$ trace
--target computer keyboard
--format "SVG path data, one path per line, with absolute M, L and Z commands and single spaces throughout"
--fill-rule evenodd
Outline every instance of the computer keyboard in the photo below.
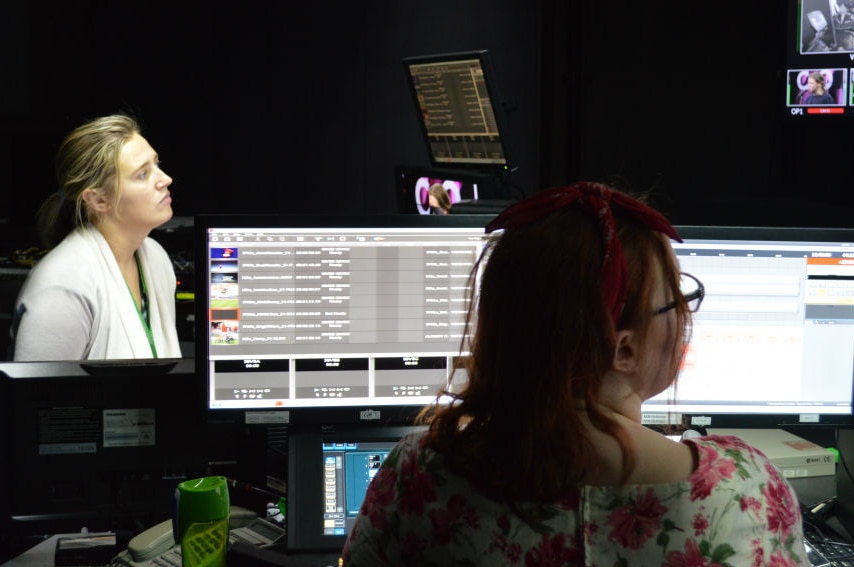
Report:
M 829 528 L 826 525 L 822 519 L 814 516 L 807 507 L 802 508 L 803 519 L 804 537 L 810 563 L 812 567 L 854 567 L 854 545 L 845 541 Z
M 854 548 L 851 544 L 843 543 L 830 539 L 806 537 L 805 543 L 811 567 L 854 567 Z

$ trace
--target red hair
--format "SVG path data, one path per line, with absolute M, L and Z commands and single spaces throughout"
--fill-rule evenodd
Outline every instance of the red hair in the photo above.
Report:
M 615 321 L 607 292 L 603 294 L 601 269 L 606 249 L 600 224 L 587 206 L 562 206 L 540 218 L 507 229 L 489 242 L 473 273 L 472 293 L 463 344 L 471 355 L 462 357 L 460 367 L 467 375 L 467 382 L 459 393 L 443 392 L 455 399 L 451 405 L 426 408 L 421 417 L 429 424 L 428 443 L 444 456 L 450 468 L 462 474 L 492 498 L 517 502 L 553 502 L 564 498 L 597 468 L 598 459 L 579 410 L 585 407 L 594 426 L 614 436 L 623 449 L 623 480 L 632 471 L 634 459 L 629 440 L 617 423 L 598 411 L 598 393 L 604 376 L 612 367 L 618 329 L 635 329 L 643 340 L 655 306 L 650 305 L 657 274 L 651 267 L 660 265 L 673 297 L 679 299 L 679 271 L 667 238 L 661 232 L 646 227 L 633 216 L 614 206 L 614 237 L 619 240 L 624 258 L 625 296 L 619 316 Z M 672 377 L 676 376 L 682 350 L 681 335 L 674 346 Z M 676 307 L 682 330 L 690 317 L 686 305 Z

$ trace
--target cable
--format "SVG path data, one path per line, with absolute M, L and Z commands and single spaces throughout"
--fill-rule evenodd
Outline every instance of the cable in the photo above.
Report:
M 275 500 L 268 505 L 267 512 L 268 516 L 280 514 L 283 519 L 286 517 L 287 509 L 286 497 L 280 494 L 261 488 L 255 486 L 249 483 L 230 478 L 226 478 L 226 482 L 229 487 L 249 492 L 255 492 L 269 497 Z M 270 513 L 278 510 L 278 514 L 272 514 Z
M 830 561 L 849 560 L 854 559 L 854 545 L 836 537 L 830 537 L 825 533 L 825 529 L 835 533 L 828 525 L 827 520 L 834 515 L 838 502 L 834 497 L 809 505 L 802 505 L 801 509 L 804 529 L 804 535 L 807 542 Z M 853 478 L 844 454 L 840 451 L 838 455 L 838 461 L 842 466 L 841 470 L 849 479 Z M 839 447 L 838 427 L 835 432 L 835 446 Z
M 234 488 L 248 492 L 255 492 L 274 498 L 281 498 L 280 494 L 261 488 L 255 486 L 250 483 L 245 482 L 230 478 L 226 478 L 227 485 L 232 488 Z

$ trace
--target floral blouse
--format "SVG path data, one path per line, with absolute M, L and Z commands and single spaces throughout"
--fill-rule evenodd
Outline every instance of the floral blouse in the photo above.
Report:
M 386 459 L 368 489 L 357 520 L 343 549 L 344 565 L 351 567 L 390 565 L 445 566 L 572 566 L 627 567 L 660 565 L 669 567 L 738 566 L 783 566 L 809 565 L 803 543 L 800 507 L 794 491 L 775 466 L 759 451 L 733 436 L 710 436 L 682 441 L 697 446 L 699 466 L 688 480 L 668 484 L 613 486 L 584 486 L 567 501 L 547 506 L 536 522 L 525 522 L 502 503 L 484 497 L 469 481 L 447 470 L 441 456 L 423 445 L 423 433 L 413 433 L 404 438 Z

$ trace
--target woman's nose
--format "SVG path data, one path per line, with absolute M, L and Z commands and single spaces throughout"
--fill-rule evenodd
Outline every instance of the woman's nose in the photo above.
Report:
M 160 169 L 161 179 L 159 180 L 159 184 L 161 188 L 166 188 L 170 186 L 173 180 L 165 171 L 161 170 Z

